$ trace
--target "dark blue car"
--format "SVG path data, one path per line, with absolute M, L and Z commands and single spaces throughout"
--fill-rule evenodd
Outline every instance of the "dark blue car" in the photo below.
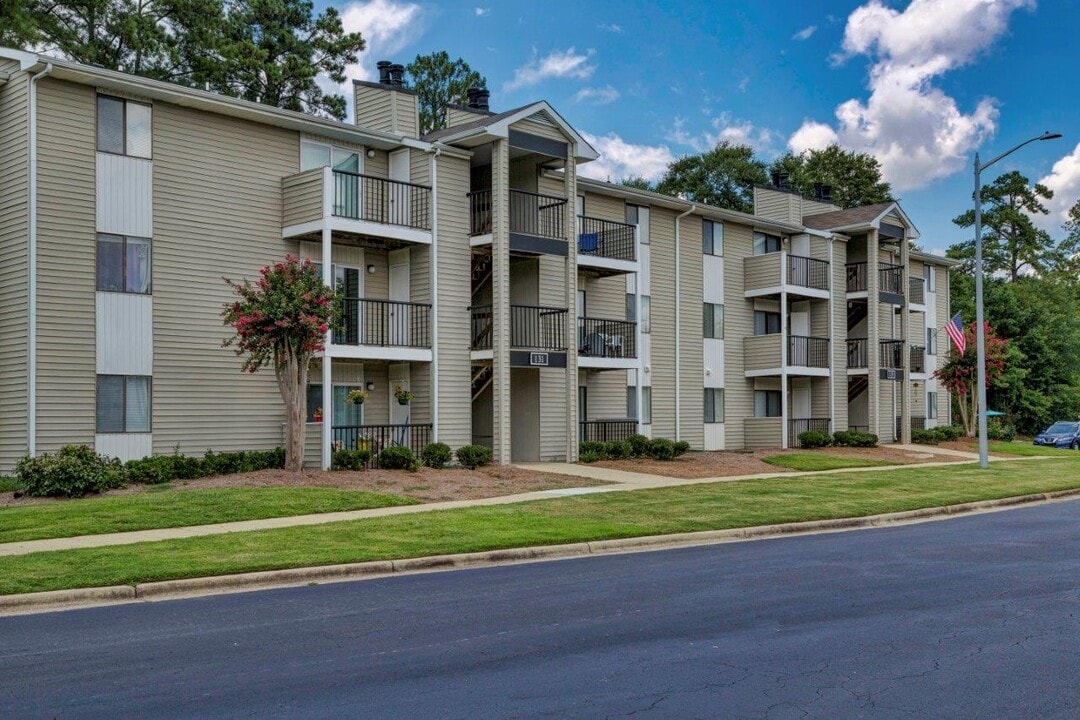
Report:
M 1061 448 L 1080 449 L 1080 422 L 1067 422 L 1061 421 L 1056 423 L 1034 438 L 1034 445 L 1051 446 Z

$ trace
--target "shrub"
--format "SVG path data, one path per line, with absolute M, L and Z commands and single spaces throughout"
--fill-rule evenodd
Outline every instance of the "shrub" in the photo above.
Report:
M 460 448 L 455 452 L 458 460 L 461 465 L 469 469 L 474 469 L 478 467 L 490 464 L 492 460 L 492 450 L 486 446 L 478 445 L 467 445 Z
M 582 441 L 579 446 L 579 455 L 586 453 L 591 455 L 595 455 L 598 460 L 607 458 L 607 452 L 606 443 L 597 441 Z
M 689 442 L 685 441 L 678 441 L 673 444 L 674 450 L 674 456 L 678 457 L 688 452 L 691 448 Z
M 1016 433 L 1015 427 L 1011 424 L 999 421 L 988 422 L 987 431 L 987 436 L 990 440 L 1011 442 L 1014 440 Z
M 69 445 L 63 447 L 53 455 L 47 453 L 35 458 L 27 456 L 19 460 L 15 469 L 26 493 L 31 496 L 78 497 L 121 486 L 123 482 L 123 468 L 118 460 L 100 455 L 87 446 Z
M 604 444 L 604 454 L 608 459 L 615 460 L 629 458 L 631 455 L 631 447 L 628 442 L 622 441 L 609 441 Z
M 672 460 L 675 456 L 675 450 L 674 443 L 670 440 L 663 438 L 657 438 L 650 441 L 648 451 L 650 457 L 656 460 L 663 461 L 667 461 Z
M 797 437 L 799 445 L 803 448 L 812 449 L 826 447 L 833 444 L 833 438 L 827 431 L 819 430 L 810 430 L 799 433 Z
M 146 484 L 160 484 L 170 482 L 175 476 L 173 456 L 149 456 L 144 458 L 128 461 L 124 466 L 127 481 L 131 483 Z
M 913 429 L 911 435 L 912 442 L 917 444 L 930 445 L 936 445 L 943 440 L 942 436 L 933 429 Z
M 452 451 L 450 447 L 444 443 L 438 442 L 427 444 L 421 451 L 420 456 L 422 465 L 436 469 L 442 469 L 452 458 Z
M 965 435 L 965 430 L 959 426 L 947 425 L 943 425 L 941 426 L 937 426 L 934 430 L 942 439 L 944 441 L 958 440 Z
M 241 451 L 216 453 L 211 449 L 206 452 L 201 464 L 201 476 L 223 475 L 271 469 L 279 469 L 285 467 L 285 451 L 281 448 L 266 451 Z
M 833 436 L 833 443 L 838 446 L 863 447 L 877 447 L 879 440 L 877 435 L 866 432 L 865 431 L 838 431 Z
M 633 434 L 625 441 L 630 444 L 631 456 L 635 458 L 647 457 L 649 454 L 649 446 L 650 442 L 649 438 L 641 434 Z
M 378 455 L 378 462 L 380 467 L 384 469 L 400 469 L 414 471 L 419 467 L 417 460 L 410 448 L 404 446 L 394 445 L 383 449 Z
M 368 449 L 348 450 L 336 450 L 332 455 L 331 464 L 331 470 L 345 470 L 352 471 L 363 470 L 371 459 L 372 455 Z
M 579 461 L 583 463 L 592 463 L 604 459 L 604 456 L 594 450 L 584 450 L 579 452 Z

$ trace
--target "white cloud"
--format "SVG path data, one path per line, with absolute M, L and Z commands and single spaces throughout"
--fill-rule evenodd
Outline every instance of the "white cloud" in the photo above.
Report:
M 594 104 L 606 104 L 616 101 L 620 96 L 620 92 L 610 85 L 603 87 L 589 87 L 583 88 L 576 93 L 574 97 L 574 101 L 579 103 L 584 102 L 590 102 Z
M 1034 218 L 1036 224 L 1052 234 L 1059 234 L 1063 223 L 1067 222 L 1069 210 L 1080 200 L 1080 142 L 1071 153 L 1061 158 L 1054 164 L 1050 173 L 1038 181 L 1054 192 L 1054 198 L 1043 203 L 1049 211 L 1049 215 L 1040 215 Z
M 491 12 L 491 8 L 479 7 L 475 7 L 474 12 L 476 16 L 483 16 L 487 15 Z
M 611 24 L 600 24 L 596 27 L 601 30 L 606 32 L 617 33 L 621 33 L 623 30 L 622 26 L 613 23 Z
M 630 177 L 640 176 L 650 180 L 657 180 L 664 172 L 669 164 L 674 160 L 674 156 L 666 145 L 653 146 L 629 143 L 613 132 L 603 136 L 596 136 L 582 132 L 584 139 L 600 153 L 600 159 L 580 165 L 580 174 L 595 179 L 617 181 Z
M 529 62 L 515 70 L 514 78 L 504 85 L 504 90 L 509 91 L 537 84 L 549 78 L 563 78 L 588 79 L 597 68 L 589 62 L 595 51 L 590 49 L 585 54 L 577 53 L 573 46 L 565 50 L 556 50 L 541 58 L 535 53 Z
M 965 114 L 954 99 L 932 84 L 937 77 L 973 61 L 1006 31 L 1009 17 L 1014 10 L 1034 7 L 1034 0 L 913 0 L 903 12 L 887 7 L 881 0 L 871 0 L 849 15 L 841 52 L 832 58 L 839 63 L 858 55 L 872 58 L 868 84 L 870 95 L 865 101 L 853 98 L 837 106 L 835 127 L 809 119 L 790 137 L 789 148 L 798 151 L 835 141 L 847 148 L 874 155 L 881 163 L 884 177 L 899 191 L 917 188 L 963 169 L 971 151 L 996 130 L 998 113 L 995 99 L 983 98 L 970 113 Z
M 810 38 L 814 34 L 817 29 L 817 25 L 811 25 L 794 34 L 792 37 L 793 40 L 804 41 Z
M 666 139 L 674 143 L 688 146 L 698 153 L 708 151 L 722 141 L 726 141 L 732 144 L 749 145 L 758 152 L 769 153 L 772 149 L 773 143 L 776 138 L 775 133 L 769 129 L 756 126 L 750 121 L 734 118 L 730 112 L 724 112 L 710 120 L 711 129 L 698 134 L 686 132 L 684 118 L 676 118 Z
M 749 76 L 743 76 L 737 84 L 737 89 L 741 92 L 746 92 L 751 80 Z
M 377 61 L 386 59 L 404 62 L 402 58 L 392 58 L 393 54 L 399 52 L 423 33 L 422 7 L 416 3 L 403 3 L 390 0 L 368 0 L 348 3 L 340 12 L 345 32 L 361 32 L 367 46 L 359 57 L 359 64 L 346 67 L 347 79 L 372 80 L 377 78 L 375 67 Z

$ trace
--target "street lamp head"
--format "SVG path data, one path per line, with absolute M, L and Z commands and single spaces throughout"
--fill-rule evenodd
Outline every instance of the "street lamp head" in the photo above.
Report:
M 1049 140 L 1061 138 L 1063 134 L 1057 133 L 1046 132 L 1036 139 L 1041 140 L 1039 141 L 1045 140 Z

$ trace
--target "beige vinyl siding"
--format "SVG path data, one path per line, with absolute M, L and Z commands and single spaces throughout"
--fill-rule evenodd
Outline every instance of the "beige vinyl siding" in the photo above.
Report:
M 438 439 L 455 449 L 472 442 L 471 430 L 472 424 L 470 344 L 471 338 L 469 307 L 471 303 L 471 250 L 469 244 L 469 210 L 464 198 L 469 190 L 470 172 L 468 160 L 443 155 L 437 158 L 438 190 L 437 194 L 438 236 L 435 240 L 438 244 L 438 318 L 432 317 L 433 328 L 438 325 L 439 419 Z
M 393 107 L 389 97 L 392 91 L 386 88 L 377 88 L 354 83 L 353 87 L 356 124 L 361 127 L 384 132 L 393 132 Z
M 584 202 L 584 216 L 623 223 L 626 219 L 626 203 L 620 199 L 590 193 L 585 195 Z
M 446 127 L 452 127 L 476 121 L 487 117 L 487 113 L 470 111 L 451 106 L 447 108 L 447 123 Z
M 928 312 L 936 312 L 936 326 L 939 330 L 937 340 L 937 366 L 942 368 L 947 361 L 949 344 L 947 334 L 943 329 L 950 319 L 949 292 L 949 271 L 947 267 L 935 266 L 936 300 L 936 308 L 928 308 Z M 937 382 L 938 410 L 937 418 L 938 424 L 948 424 L 950 420 L 950 396 L 943 383 Z
M 847 350 L 846 343 L 847 335 L 846 268 L 846 259 L 847 243 L 833 240 L 831 272 L 832 292 L 833 335 L 831 341 L 831 356 L 833 376 L 834 412 L 832 427 L 833 431 L 848 429 L 847 369 Z
M 391 132 L 405 135 L 411 137 L 417 137 L 419 133 L 419 121 L 417 97 L 414 93 L 394 90 L 390 92 L 390 102 L 392 106 L 392 126 L 388 128 Z
M 386 150 L 373 149 L 373 157 L 364 156 L 362 160 L 363 173 L 370 176 L 384 178 L 389 177 L 389 154 Z
M 841 208 L 834 204 L 816 201 L 805 198 L 801 198 L 802 217 L 807 217 L 840 210 Z M 794 222 L 799 222 L 798 217 Z
M 553 368 L 539 368 L 540 396 L 540 460 L 564 460 L 567 455 L 567 403 L 576 401 L 576 387 L 567 387 L 565 370 Z M 541 255 L 538 259 L 539 305 L 551 307 L 566 307 L 565 258 L 549 255 Z M 568 308 L 567 323 L 576 323 L 575 308 Z M 569 347 L 567 353 L 575 352 L 575 347 Z
M 282 224 L 286 226 L 321 220 L 323 216 L 323 168 L 317 168 L 298 174 L 282 178 L 281 182 L 283 201 Z
M 564 134 L 561 128 L 549 123 L 545 120 L 539 120 L 525 119 L 510 125 L 511 129 L 545 138 L 562 142 L 570 142 L 569 138 Z
M 430 162 L 431 154 L 411 147 L 409 150 L 410 156 L 410 182 L 414 184 L 425 185 L 430 186 L 431 182 Z
M 678 282 L 672 287 L 680 294 L 681 303 L 679 328 L 680 338 L 680 418 L 679 439 L 690 443 L 691 447 L 698 449 L 704 448 L 703 402 L 704 371 L 702 311 L 704 294 L 703 283 L 702 222 L 698 215 L 691 215 L 681 220 L 680 243 L 680 265 Z
M 585 313 L 586 317 L 614 320 L 624 320 L 626 316 L 626 281 L 624 275 L 619 275 L 597 278 L 581 273 L 579 277 L 578 291 L 585 291 Z M 577 319 L 576 314 L 577 308 L 570 308 L 573 321 L 576 327 Z
M 763 336 L 748 336 L 744 338 L 744 370 L 749 371 L 766 370 L 780 368 L 782 359 L 781 354 L 783 345 L 781 333 L 762 335 Z M 730 359 L 730 353 L 725 360 Z M 751 317 L 750 325 L 753 322 Z
M 748 226 L 725 222 L 724 239 L 725 276 L 724 289 L 725 311 L 725 351 L 724 374 L 726 421 L 725 428 L 725 448 L 736 449 L 746 447 L 747 443 L 744 433 L 747 427 L 740 419 L 754 416 L 753 382 L 745 379 L 744 349 L 746 341 L 754 335 L 753 312 L 753 302 L 744 298 L 744 259 L 752 255 L 752 229 Z
M 627 396 L 626 373 L 622 371 L 607 370 L 603 371 L 587 371 L 583 373 L 587 389 L 588 418 L 579 418 L 579 420 L 599 420 L 622 419 L 626 418 L 627 404 Z
M 810 379 L 811 395 L 811 411 L 812 417 L 818 419 L 831 417 L 830 411 L 829 392 L 830 383 L 829 378 L 821 378 L 815 377 Z M 797 438 L 793 437 L 789 439 L 789 445 L 793 445 Z M 846 420 L 845 423 L 842 429 L 846 429 Z
M 756 256 L 752 255 L 752 233 L 751 236 L 751 246 L 747 255 L 743 260 L 742 265 L 746 290 L 758 290 L 779 287 L 782 279 L 781 268 L 781 253 L 777 252 Z M 731 266 L 738 272 L 738 264 L 732 262 Z
M 38 232 L 37 451 L 52 451 L 71 443 L 94 445 L 96 379 L 95 344 L 95 255 L 96 98 L 94 89 L 46 78 L 39 83 Z
M 0 71 L 13 73 L 7 84 L 0 86 L 0 189 L 0 268 L 0 355 L 0 473 L 11 473 L 15 461 L 27 451 L 27 420 L 28 250 L 28 75 L 18 72 L 18 63 L 0 60 Z
M 754 187 L 754 214 L 761 217 L 781 222 L 794 223 L 801 223 L 801 209 L 800 198 L 797 194 L 765 188 Z
M 253 375 L 241 373 L 239 357 L 220 343 L 230 335 L 220 319 L 221 308 L 232 296 L 220 277 L 254 278 L 261 267 L 294 249 L 280 239 L 282 210 L 281 178 L 298 172 L 298 134 L 158 102 L 154 107 L 154 374 L 154 452 L 170 452 L 177 444 L 184 453 L 201 453 L 207 449 L 226 450 L 269 448 L 280 444 L 284 410 L 272 369 L 266 368 Z
M 730 422 L 725 425 L 729 428 L 736 426 L 741 426 L 744 432 L 744 442 L 736 447 L 757 448 L 779 448 L 782 443 L 782 418 L 756 418 L 751 416 L 745 416 L 743 422 Z
M 650 236 L 652 245 L 651 264 L 651 338 L 652 436 L 675 439 L 675 324 L 674 290 L 677 286 L 675 277 L 674 224 L 676 213 L 653 206 L 650 211 Z M 699 341 L 693 349 L 700 355 L 701 350 Z M 695 309 L 692 317 L 700 318 L 700 311 Z M 697 274 L 699 278 L 701 273 L 699 267 Z

